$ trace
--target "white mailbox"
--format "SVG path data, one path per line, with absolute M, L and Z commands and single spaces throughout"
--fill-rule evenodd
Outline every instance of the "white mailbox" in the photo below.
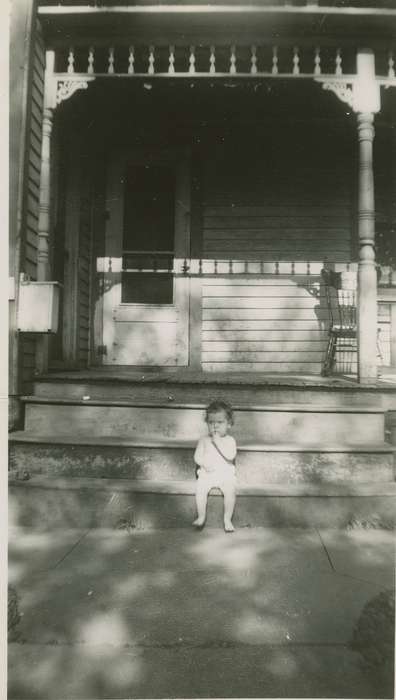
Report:
M 58 282 L 45 282 L 25 281 L 20 284 L 19 294 L 18 317 L 18 330 L 22 332 L 41 333 L 56 333 L 58 329 L 59 305 L 59 296 L 60 286 Z

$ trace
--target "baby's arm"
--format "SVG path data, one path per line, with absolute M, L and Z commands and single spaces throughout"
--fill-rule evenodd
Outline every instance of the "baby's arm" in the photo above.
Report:
M 194 461 L 199 467 L 203 467 L 204 465 L 204 443 L 202 437 L 198 442 L 194 455 Z

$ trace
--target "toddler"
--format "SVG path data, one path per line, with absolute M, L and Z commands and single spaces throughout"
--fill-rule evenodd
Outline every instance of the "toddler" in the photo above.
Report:
M 196 503 L 198 516 L 192 524 L 199 529 L 205 525 L 208 494 L 212 488 L 218 488 L 222 491 L 224 498 L 224 528 L 226 532 L 234 532 L 232 520 L 236 497 L 236 482 L 235 461 L 237 449 L 235 439 L 228 433 L 233 423 L 233 412 L 231 406 L 222 401 L 214 401 L 206 408 L 206 421 L 208 429 L 208 435 L 199 439 L 194 455 L 194 461 L 198 465 L 197 474 Z

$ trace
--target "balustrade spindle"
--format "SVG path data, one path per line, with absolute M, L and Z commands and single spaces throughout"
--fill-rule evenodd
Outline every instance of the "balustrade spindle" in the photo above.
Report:
M 210 48 L 210 57 L 209 61 L 210 65 L 210 69 L 209 70 L 210 74 L 214 74 L 216 71 L 215 60 L 216 62 L 215 53 L 215 48 L 216 47 L 212 46 Z
M 293 69 L 292 71 L 293 75 L 298 75 L 300 72 L 299 61 L 300 63 L 299 55 L 299 51 L 298 47 L 294 47 L 293 50 Z
M 195 72 L 195 48 L 194 46 L 190 46 L 189 65 L 189 72 L 190 74 L 194 74 Z
M 388 77 L 392 79 L 395 78 L 395 70 L 394 65 L 395 67 L 394 55 L 392 50 L 390 50 L 388 54 Z
M 339 47 L 336 52 L 335 65 L 335 75 L 340 76 L 343 74 L 342 63 L 342 59 L 341 50 Z
M 294 275 L 295 273 L 295 262 L 291 262 L 291 275 Z
M 278 68 L 278 50 L 277 46 L 273 46 L 272 63 L 272 73 L 273 75 L 277 75 L 279 71 Z
M 275 262 L 275 275 L 279 275 L 279 262 Z
M 257 49 L 255 45 L 251 45 L 251 73 L 253 74 L 257 74 Z
M 229 261 L 229 274 L 233 274 L 233 261 L 231 258 Z
M 198 274 L 201 275 L 202 275 L 203 267 L 202 259 L 199 259 L 198 264 Z
M 114 74 L 114 48 L 112 47 L 110 48 L 109 49 L 108 68 L 108 74 Z
M 68 62 L 67 73 L 70 74 L 74 73 L 74 51 L 72 47 L 70 47 L 68 57 Z
M 128 74 L 133 74 L 134 72 L 134 60 L 135 62 L 134 53 L 134 46 L 131 45 L 129 48 L 128 70 Z
M 94 48 L 92 47 L 89 48 L 88 60 L 88 64 L 87 73 L 89 74 L 93 74 L 94 72 Z
M 236 74 L 236 49 L 235 45 L 232 45 L 230 51 L 230 68 L 229 70 L 230 74 Z
M 310 262 L 307 262 L 307 275 L 310 276 L 311 274 L 311 266 Z
M 155 47 L 151 45 L 149 48 L 148 70 L 148 74 L 152 75 L 155 71 L 154 65 L 155 63 L 154 48 Z
M 314 63 L 314 75 L 320 75 L 321 73 L 321 62 L 320 49 L 318 46 L 315 50 Z
M 215 258 L 214 263 L 214 274 L 218 274 L 218 262 Z
M 172 44 L 169 48 L 169 63 L 168 72 L 169 74 L 173 74 L 175 73 L 175 69 L 174 65 L 175 61 L 175 48 Z

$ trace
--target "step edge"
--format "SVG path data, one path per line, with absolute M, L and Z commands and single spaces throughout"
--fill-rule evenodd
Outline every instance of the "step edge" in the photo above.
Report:
M 23 396 L 19 399 L 25 404 L 31 405 L 36 404 L 47 405 L 80 406 L 103 406 L 133 408 L 200 410 L 204 411 L 208 404 L 196 404 L 176 403 L 172 401 L 167 402 L 118 400 L 94 399 L 66 399 L 55 397 L 34 396 Z M 384 414 L 384 409 L 376 405 L 340 406 L 342 407 L 316 405 L 312 405 L 308 406 L 302 403 L 286 404 L 275 404 L 243 405 L 233 405 L 233 411 L 254 412 L 254 411 L 269 412 L 288 412 L 311 413 L 345 413 L 366 414 L 371 413 Z
M 156 482 L 144 480 L 114 479 L 79 477 L 62 478 L 41 476 L 33 476 L 30 480 L 24 481 L 10 478 L 9 487 L 34 489 L 39 488 L 47 490 L 67 490 L 71 491 L 88 490 L 115 492 L 148 493 L 162 495 L 195 495 L 195 479 L 179 481 L 160 481 Z M 377 496 L 391 498 L 396 498 L 396 482 L 375 482 L 361 483 L 345 482 L 338 484 L 321 482 L 321 484 L 263 484 L 255 486 L 238 485 L 237 492 L 239 497 L 261 496 L 266 497 L 297 497 L 301 496 L 330 498 L 335 497 L 345 498 L 352 497 L 370 497 Z M 212 495 L 221 496 L 220 491 Z
M 104 436 L 100 437 L 70 435 L 39 435 L 25 431 L 16 431 L 9 434 L 9 443 L 14 444 L 20 443 L 29 444 L 56 445 L 109 447 L 120 447 L 164 449 L 183 449 L 194 450 L 197 441 L 183 440 L 154 440 L 146 439 L 136 440 L 128 438 Z M 354 452 L 363 453 L 391 453 L 396 451 L 396 446 L 386 443 L 361 443 L 341 445 L 337 445 L 322 443 L 289 443 L 256 443 L 238 444 L 238 452 L 307 452 L 350 453 Z
M 208 385 L 234 387 L 245 387 L 284 388 L 302 390 L 325 391 L 336 392 L 345 390 L 347 393 L 356 391 L 360 393 L 366 391 L 383 392 L 394 391 L 394 386 L 390 381 L 379 386 L 376 381 L 362 386 L 356 381 L 337 376 L 330 382 L 321 380 L 320 374 L 316 376 L 316 383 L 302 380 L 298 383 L 293 383 L 292 379 L 272 376 L 265 378 L 257 376 L 246 379 L 236 378 L 228 375 L 223 378 L 208 376 L 179 376 L 167 374 L 153 377 L 146 373 L 143 381 L 141 377 L 109 376 L 101 375 L 93 376 L 67 376 L 54 374 L 55 375 L 44 375 L 36 378 L 34 383 L 46 385 L 62 383 L 68 385 L 81 383 L 106 385 L 110 384 L 124 384 L 134 386 L 148 385 L 153 386 L 160 384 L 164 386 L 175 385 L 179 386 L 188 385 Z

